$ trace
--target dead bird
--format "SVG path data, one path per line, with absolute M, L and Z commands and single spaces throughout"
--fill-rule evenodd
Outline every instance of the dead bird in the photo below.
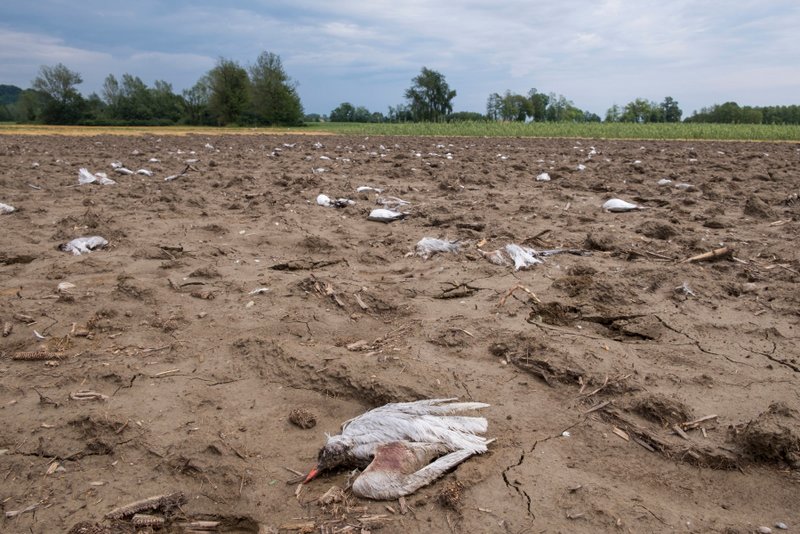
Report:
M 477 402 L 456 402 L 457 398 L 424 400 L 402 403 L 391 403 L 367 412 L 344 423 L 341 434 L 328 437 L 326 444 L 319 452 L 318 463 L 308 474 L 304 483 L 309 482 L 321 472 L 341 466 L 368 466 L 353 483 L 352 489 L 356 495 L 374 499 L 392 499 L 407 495 L 432 482 L 471 456 L 486 452 L 490 440 L 481 435 L 486 432 L 488 425 L 486 418 L 450 414 L 488 407 L 488 404 Z

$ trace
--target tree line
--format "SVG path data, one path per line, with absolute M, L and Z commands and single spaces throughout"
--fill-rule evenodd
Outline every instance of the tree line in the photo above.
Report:
M 278 55 L 263 51 L 247 69 L 231 59 L 220 58 L 215 66 L 198 80 L 192 87 L 176 95 L 170 83 L 158 79 L 151 88 L 137 76 L 126 73 L 118 79 L 113 73 L 106 76 L 100 95 L 93 93 L 84 98 L 76 87 L 83 81 L 81 75 L 60 63 L 54 66 L 42 66 L 30 89 L 22 90 L 13 86 L 0 86 L 0 120 L 54 124 L 101 125 L 168 125 L 179 124 L 202 125 L 300 125 L 304 118 L 302 105 L 296 89 L 297 85 L 287 74 Z
M 683 114 L 678 102 L 669 95 L 659 102 L 638 98 L 622 106 L 614 105 L 607 110 L 604 118 L 579 108 L 562 94 L 540 92 L 534 87 L 526 95 L 507 91 L 488 95 L 485 114 L 476 112 L 454 112 L 452 103 L 457 94 L 440 72 L 423 67 L 404 94 L 405 102 L 389 107 L 387 115 L 344 101 L 327 115 L 304 114 L 296 83 L 287 74 L 278 55 L 265 51 L 247 68 L 230 59 L 222 58 L 190 88 L 176 94 L 169 83 L 158 79 L 151 88 L 136 76 L 126 73 L 119 78 L 112 74 L 106 76 L 101 93 L 83 97 L 76 87 L 83 81 L 81 75 L 60 64 L 41 67 L 38 75 L 26 90 L 11 85 L 0 85 L 0 121 L 37 122 L 53 124 L 106 125 L 297 125 L 307 122 L 428 122 L 461 121 L 578 122 L 631 122 L 636 123 L 681 122 Z M 729 102 L 702 109 L 683 120 L 688 122 L 800 124 L 800 106 L 749 107 Z

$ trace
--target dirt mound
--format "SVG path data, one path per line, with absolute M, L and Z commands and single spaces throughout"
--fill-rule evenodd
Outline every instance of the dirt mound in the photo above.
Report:
M 784 464 L 796 469 L 800 469 L 800 417 L 797 410 L 792 409 L 783 403 L 772 403 L 768 409 L 742 427 L 734 430 L 734 440 L 747 458 L 758 462 Z

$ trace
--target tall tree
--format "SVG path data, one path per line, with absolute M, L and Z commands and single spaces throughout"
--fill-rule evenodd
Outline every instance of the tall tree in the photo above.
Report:
M 502 96 L 497 93 L 491 93 L 487 99 L 486 110 L 486 114 L 488 119 L 493 120 L 499 120 L 501 117 L 503 102 Z
M 285 71 L 280 58 L 277 54 L 264 51 L 258 57 L 255 64 L 250 67 L 251 105 L 251 110 L 257 119 L 268 124 L 298 124 L 302 122 L 303 114 L 303 108 L 296 90 L 296 83 L 292 81 Z
M 182 93 L 183 99 L 184 119 L 187 123 L 195 125 L 206 124 L 210 122 L 210 118 L 208 106 L 210 99 L 210 81 L 208 76 L 203 76 L 195 85 L 189 89 L 185 89 Z
M 390 122 L 406 122 L 414 120 L 409 106 L 405 104 L 399 104 L 396 106 L 389 106 L 388 111 L 387 120 Z
M 502 119 L 506 121 L 516 121 L 523 122 L 529 117 L 533 116 L 533 110 L 531 101 L 523 95 L 514 94 L 507 90 L 502 98 L 500 114 Z
M 622 111 L 619 105 L 615 104 L 606 111 L 605 122 L 620 122 L 622 115 Z
M 181 97 L 177 95 L 173 92 L 172 85 L 162 80 L 156 80 L 153 87 L 150 90 L 153 118 L 161 120 L 165 120 L 173 123 L 179 121 L 181 114 Z
M 120 88 L 120 97 L 118 105 L 118 110 L 119 118 L 129 121 L 146 121 L 155 117 L 153 106 L 153 98 L 151 93 L 146 84 L 137 76 L 126 73 L 122 76 Z
M 429 121 L 434 122 L 444 120 L 448 113 L 452 112 L 452 101 L 456 95 L 456 91 L 449 88 L 444 76 L 440 73 L 423 67 L 420 74 L 412 79 L 413 85 L 405 91 L 404 97 L 408 100 L 412 115 L 416 121 Z
M 210 92 L 209 103 L 209 110 L 219 126 L 236 122 L 240 120 L 248 102 L 249 82 L 247 72 L 236 61 L 220 58 L 217 64 L 208 74 Z
M 331 112 L 329 117 L 331 122 L 354 122 L 355 108 L 351 103 L 347 102 L 343 102 L 333 110 Z
M 44 122 L 51 123 L 68 123 L 77 122 L 80 118 L 84 104 L 83 98 L 75 87 L 83 81 L 80 74 L 67 68 L 59 62 L 56 66 L 41 66 L 39 74 L 32 82 L 32 88 L 45 96 L 45 102 L 41 117 Z
M 678 102 L 668 95 L 660 105 L 662 112 L 664 122 L 680 122 L 683 113 L 678 104 Z
M 119 83 L 113 74 L 109 74 L 104 81 L 102 92 L 102 97 L 107 106 L 107 113 L 113 118 L 119 118 L 119 109 L 122 96 Z
M 529 91 L 528 95 L 531 101 L 532 113 L 532 117 L 535 122 L 541 122 L 547 119 L 546 113 L 550 98 L 549 96 L 543 93 L 540 93 L 534 88 Z
M 638 98 L 633 101 L 629 102 L 624 108 L 620 117 L 620 122 L 633 122 L 637 123 L 654 122 L 653 118 L 657 116 L 653 109 L 654 105 L 657 109 L 658 106 L 643 98 Z

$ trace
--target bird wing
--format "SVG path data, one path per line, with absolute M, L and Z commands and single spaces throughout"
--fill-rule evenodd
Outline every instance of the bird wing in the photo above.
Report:
M 470 450 L 457 450 L 445 455 L 416 471 L 408 474 L 398 470 L 372 468 L 383 463 L 392 463 L 391 459 L 387 460 L 382 456 L 392 454 L 382 447 L 377 452 L 372 464 L 355 480 L 352 487 L 353 493 L 362 497 L 378 500 L 392 500 L 410 494 L 425 486 L 430 484 L 450 470 L 476 453 Z
M 334 442 L 346 443 L 353 457 L 363 460 L 370 460 L 379 445 L 396 441 L 404 441 L 422 443 L 430 443 L 445 446 L 445 453 L 462 449 L 478 453 L 486 452 L 489 441 L 482 434 L 486 432 L 488 425 L 486 418 L 446 414 L 488 407 L 486 403 L 472 402 L 456 402 L 457 398 L 441 398 L 402 403 L 392 403 L 376 408 L 345 422 L 342 426 L 342 433 L 336 436 L 329 436 L 327 446 Z

